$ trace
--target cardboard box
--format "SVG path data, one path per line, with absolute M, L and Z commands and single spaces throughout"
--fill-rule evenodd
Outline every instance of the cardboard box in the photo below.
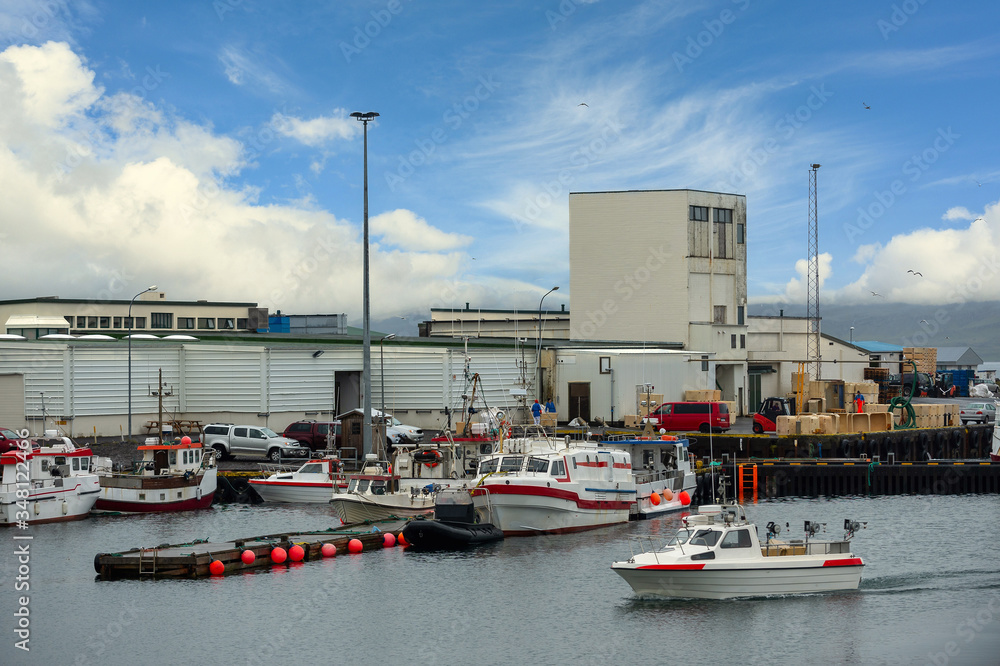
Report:
M 557 423 L 557 413 L 544 413 L 540 415 L 540 424 L 544 427 L 556 427 Z

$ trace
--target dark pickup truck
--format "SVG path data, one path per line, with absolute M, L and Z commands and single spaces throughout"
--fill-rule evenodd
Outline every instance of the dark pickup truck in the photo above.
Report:
M 296 440 L 314 451 L 330 449 L 339 449 L 341 445 L 341 425 L 340 421 L 322 422 L 311 420 L 305 420 L 292 423 L 281 433 L 285 437 Z

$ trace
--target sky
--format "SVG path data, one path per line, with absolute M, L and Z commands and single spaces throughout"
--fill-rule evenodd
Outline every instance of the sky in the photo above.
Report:
M 169 3 L 48 0 L 6 0 L 0 6 L 0 300 L 51 296 L 126 300 L 154 283 L 170 299 L 251 302 L 290 314 L 346 312 L 353 326 L 361 323 L 365 133 L 351 112 L 378 112 L 367 133 L 372 320 L 387 330 L 410 330 L 434 308 L 532 308 L 555 285 L 544 307 L 569 306 L 568 192 L 689 188 L 747 195 L 748 289 L 751 303 L 804 303 L 810 165 L 816 163 L 822 300 L 842 304 L 884 302 L 939 304 L 1000 299 L 1000 166 L 996 163 L 1000 9 L 994 3 L 911 0 L 888 2 L 792 3 L 754 0 L 680 1 L 538 0 L 497 3 L 403 0 L 346 1 L 178 0 Z M 633 242 L 626 224 L 608 229 L 608 242 Z

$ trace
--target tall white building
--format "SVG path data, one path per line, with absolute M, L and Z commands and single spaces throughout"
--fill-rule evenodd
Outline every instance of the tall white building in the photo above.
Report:
M 746 333 L 747 260 L 746 247 L 746 197 L 741 195 L 692 190 L 653 190 L 645 191 L 589 192 L 569 194 L 570 267 L 570 337 L 575 340 L 677 343 L 683 349 L 714 353 L 716 374 L 712 388 L 722 389 L 724 399 L 744 405 L 747 367 Z

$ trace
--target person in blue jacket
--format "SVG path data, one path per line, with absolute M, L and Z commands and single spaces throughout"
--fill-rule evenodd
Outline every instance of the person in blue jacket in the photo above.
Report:
M 536 399 L 531 407 L 531 411 L 533 416 L 534 424 L 539 426 L 540 422 L 540 416 L 542 411 L 542 407 L 538 400 Z
M 556 412 L 556 408 L 552 399 L 550 398 L 548 402 L 546 404 L 546 412 L 549 413 L 554 413 Z

